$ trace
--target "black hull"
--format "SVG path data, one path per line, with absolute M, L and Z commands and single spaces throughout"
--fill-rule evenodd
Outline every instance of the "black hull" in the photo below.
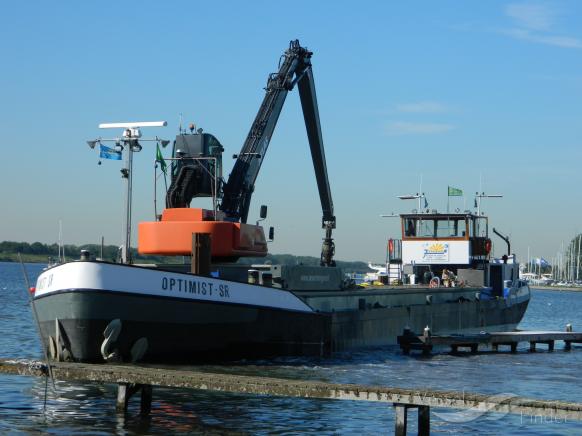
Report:
M 38 279 L 34 300 L 44 346 L 50 349 L 62 348 L 48 345 L 59 341 L 74 361 L 103 362 L 103 352 L 107 355 L 116 350 L 124 362 L 132 360 L 132 348 L 147 341 L 146 353 L 139 359 L 143 362 L 184 363 L 204 361 L 298 355 L 323 356 L 335 351 L 374 346 L 395 345 L 405 327 L 419 333 L 428 325 L 434 334 L 473 333 L 485 330 L 492 332 L 513 330 L 522 319 L 530 298 L 529 288 L 519 288 L 507 298 L 491 298 L 481 294 L 481 288 L 398 288 L 382 287 L 364 290 L 305 291 L 293 292 L 277 288 L 132 266 L 90 262 L 72 262 L 45 271 Z M 106 328 L 117 324 L 118 337 L 102 350 Z
M 333 313 L 332 327 L 333 351 L 370 346 L 397 345 L 397 336 L 402 335 L 405 328 L 421 335 L 425 327 L 429 326 L 433 334 L 473 334 L 482 331 L 514 331 L 525 314 L 530 299 L 509 306 L 504 299 L 485 301 L 471 301 L 453 302 L 430 305 L 415 305 L 387 308 L 379 308 L 367 310 L 339 312 Z
M 139 338 L 147 338 L 148 348 L 142 362 L 181 363 L 281 356 L 324 356 L 331 352 L 363 347 L 395 344 L 404 327 L 420 333 L 427 324 L 435 334 L 474 333 L 483 330 L 494 331 L 513 330 L 521 320 L 527 308 L 528 300 L 510 306 L 503 300 L 462 302 L 389 308 L 378 308 L 328 313 L 309 313 L 252 306 L 226 304 L 97 291 L 84 290 L 57 293 L 35 300 L 44 344 L 48 347 L 48 336 L 56 337 L 55 317 L 59 320 L 65 340 L 74 360 L 86 362 L 104 362 L 99 348 L 104 340 L 103 331 L 112 320 L 119 319 L 122 323 L 121 334 L 111 349 L 117 349 L 124 361 L 129 361 L 131 347 Z
M 149 343 L 143 362 L 182 363 L 213 360 L 268 357 L 286 355 L 313 355 L 318 356 L 329 354 L 331 341 L 331 316 L 318 313 L 309 313 L 260 307 L 174 299 L 98 291 L 83 291 L 77 292 L 63 292 L 34 300 L 39 316 L 43 341 L 48 346 L 48 336 L 56 337 L 55 317 L 59 320 L 74 361 L 93 362 L 104 362 L 100 350 L 104 338 L 103 333 L 107 325 L 114 319 L 120 319 L 122 323 L 121 333 L 111 349 L 117 349 L 124 361 L 129 361 L 131 347 L 139 338 L 146 338 Z

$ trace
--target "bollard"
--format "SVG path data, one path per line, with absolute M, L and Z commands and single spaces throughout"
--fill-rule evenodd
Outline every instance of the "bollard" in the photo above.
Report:
M 248 283 L 251 284 L 258 284 L 259 282 L 259 271 L 254 269 L 250 269 L 249 271 L 248 269 Z
M 212 235 L 209 233 L 192 233 L 191 264 L 191 273 L 203 276 L 210 276 L 211 257 Z
M 264 272 L 261 274 L 262 284 L 262 285 L 267 286 L 272 286 L 273 282 L 272 272 Z

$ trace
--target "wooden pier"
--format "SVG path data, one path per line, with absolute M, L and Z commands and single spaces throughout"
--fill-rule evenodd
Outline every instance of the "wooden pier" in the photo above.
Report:
M 50 362 L 52 377 L 61 380 L 118 384 L 117 409 L 125 413 L 131 394 L 141 391 L 141 413 L 150 413 L 153 390 L 152 386 L 172 387 L 246 394 L 336 400 L 366 401 L 392 404 L 395 410 L 395 435 L 406 435 L 408 409 L 418 409 L 418 435 L 430 434 L 430 408 L 469 409 L 484 413 L 516 414 L 557 419 L 582 421 L 582 403 L 540 400 L 517 397 L 506 397 L 450 391 L 439 391 L 428 389 L 408 389 L 388 387 L 330 383 L 249 376 L 124 365 L 65 363 Z M 47 377 L 49 373 L 47 365 L 40 361 L 0 359 L 0 373 Z
M 456 353 L 461 349 L 467 349 L 474 354 L 478 351 L 480 346 L 489 348 L 496 353 L 502 345 L 510 348 L 511 352 L 515 353 L 519 343 L 526 342 L 530 343 L 529 352 L 535 352 L 538 344 L 546 344 L 549 351 L 554 351 L 556 341 L 564 342 L 564 350 L 570 351 L 573 344 L 582 344 L 582 332 L 573 332 L 568 324 L 566 331 L 524 331 L 485 333 L 470 335 L 432 335 L 427 327 L 422 335 L 416 335 L 408 331 L 404 332 L 402 336 L 398 336 L 398 342 L 404 354 L 409 354 L 411 350 L 420 350 L 425 355 L 429 354 L 435 346 L 443 346 L 450 347 L 452 353 Z

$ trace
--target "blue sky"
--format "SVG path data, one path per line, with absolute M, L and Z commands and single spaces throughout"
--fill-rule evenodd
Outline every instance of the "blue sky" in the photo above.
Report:
M 313 63 L 329 173 L 338 224 L 335 234 L 338 259 L 383 261 L 387 238 L 399 234 L 396 221 L 378 216 L 383 213 L 410 211 L 415 205 L 396 199 L 396 195 L 418 192 L 421 176 L 430 207 L 445 211 L 448 185 L 463 189 L 467 197 L 451 199 L 452 208 L 471 208 L 476 190 L 505 195 L 503 199 L 484 200 L 483 207 L 495 228 L 512 236 L 513 246 L 523 260 L 529 246 L 532 254 L 552 258 L 561 245 L 582 230 L 581 175 L 582 133 L 582 4 L 575 1 L 543 2 L 462 1 L 360 2 L 336 1 L 277 3 L 264 1 L 246 2 L 15 2 L 4 4 L 0 20 L 0 45 L 3 61 L 0 70 L 0 141 L 5 163 L 0 174 L 1 240 L 55 242 L 61 219 L 66 243 L 98 242 L 103 234 L 107 243 L 120 244 L 122 195 L 118 161 L 97 166 L 97 152 L 89 150 L 84 141 L 106 134 L 97 128 L 98 123 L 131 120 L 168 120 L 168 128 L 147 130 L 144 134 L 174 138 L 180 115 L 217 136 L 225 147 L 226 174 L 232 166 L 231 155 L 240 149 L 262 99 L 267 75 L 277 69 L 278 58 L 295 37 L 314 52 Z M 257 182 L 250 218 L 255 220 L 261 204 L 269 204 L 268 225 L 276 226 L 276 238 L 270 252 L 319 256 L 321 241 L 321 212 L 297 91 L 289 95 Z M 135 221 L 153 218 L 153 148 L 146 145 L 135 161 Z M 494 238 L 498 254 L 505 244 Z

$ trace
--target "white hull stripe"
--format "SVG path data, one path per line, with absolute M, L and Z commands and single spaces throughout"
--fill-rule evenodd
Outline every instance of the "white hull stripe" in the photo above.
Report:
M 35 297 L 40 297 L 66 290 L 97 290 L 163 297 L 182 298 L 186 300 L 194 300 L 268 307 L 305 312 L 314 312 L 311 308 L 291 292 L 272 288 L 191 275 L 152 269 L 94 262 L 70 262 L 50 269 L 42 273 L 37 280 Z

